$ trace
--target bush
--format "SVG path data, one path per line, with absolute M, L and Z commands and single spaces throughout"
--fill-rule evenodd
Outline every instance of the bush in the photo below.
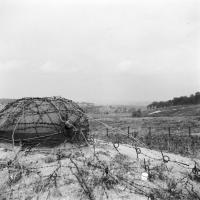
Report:
M 132 117 L 142 117 L 142 114 L 141 109 L 139 109 L 132 112 Z

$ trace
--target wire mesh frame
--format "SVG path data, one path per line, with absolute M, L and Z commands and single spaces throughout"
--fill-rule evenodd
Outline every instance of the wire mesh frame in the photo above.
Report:
M 75 135 L 77 140 L 84 140 L 83 135 L 87 138 L 89 130 L 89 123 L 87 118 L 82 109 L 74 102 L 70 100 L 64 98 L 58 97 L 46 97 L 42 98 L 36 97 L 38 98 L 25 98 L 19 99 L 6 105 L 0 112 L 0 141 L 2 136 L 5 138 L 10 139 L 11 137 L 10 133 L 15 132 L 15 139 L 18 140 L 39 137 L 44 137 L 56 133 L 62 134 L 66 137 L 76 138 L 74 137 Z

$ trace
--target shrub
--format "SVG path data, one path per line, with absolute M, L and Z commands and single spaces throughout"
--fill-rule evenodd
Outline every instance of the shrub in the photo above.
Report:
M 134 111 L 133 111 L 131 116 L 134 117 L 142 117 L 142 114 L 141 109 L 139 109 Z

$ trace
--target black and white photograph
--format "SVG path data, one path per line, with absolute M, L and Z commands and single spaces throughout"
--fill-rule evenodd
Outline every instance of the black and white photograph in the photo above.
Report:
M 0 200 L 200 200 L 200 0 L 0 0 Z

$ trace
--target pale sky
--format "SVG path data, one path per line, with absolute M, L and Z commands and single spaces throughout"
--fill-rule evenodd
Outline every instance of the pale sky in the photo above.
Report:
M 62 96 L 77 101 L 84 101 L 108 104 L 129 104 L 140 101 L 167 100 L 176 96 L 188 95 L 200 90 L 200 0 L 92 0 L 88 1 L 78 0 L 0 0 L 0 98 L 17 98 L 29 96 Z

